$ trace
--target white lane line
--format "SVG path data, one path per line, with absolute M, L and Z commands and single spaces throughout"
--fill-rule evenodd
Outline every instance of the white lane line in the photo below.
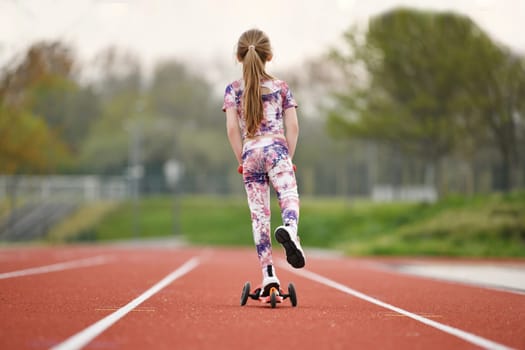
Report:
M 0 279 L 4 279 L 32 275 L 37 274 L 41 274 L 71 269 L 99 265 L 107 263 L 110 259 L 109 257 L 102 255 L 88 258 L 70 261 L 48 265 L 26 269 L 3 273 L 0 273 Z
M 106 317 L 93 324 L 87 328 L 67 339 L 63 342 L 50 349 L 52 350 L 73 350 L 80 349 L 85 346 L 107 329 L 143 302 L 170 284 L 177 279 L 188 273 L 199 265 L 199 258 L 194 257 L 168 275 L 141 295 L 124 306 Z
M 310 271 L 304 270 L 298 270 L 290 268 L 288 264 L 283 261 L 279 261 L 280 266 L 298 275 L 348 294 L 371 303 L 390 310 L 408 317 L 427 325 L 476 345 L 486 349 L 497 350 L 510 350 L 511 348 L 476 335 L 435 321 L 410 312 L 372 297 L 327 278 Z

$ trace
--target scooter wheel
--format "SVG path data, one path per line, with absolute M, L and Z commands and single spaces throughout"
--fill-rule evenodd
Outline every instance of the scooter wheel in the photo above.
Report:
M 294 283 L 289 283 L 288 288 L 288 292 L 291 303 L 293 307 L 296 307 L 297 305 L 297 298 L 295 288 L 293 284 Z
M 270 296 L 270 300 L 271 308 L 275 308 L 277 303 L 277 292 L 274 290 L 272 290 Z
M 243 306 L 245 305 L 248 299 L 251 287 L 250 282 L 246 282 L 243 288 L 240 301 L 240 305 Z

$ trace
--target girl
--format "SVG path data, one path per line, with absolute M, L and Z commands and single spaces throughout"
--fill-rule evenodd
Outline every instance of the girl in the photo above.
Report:
M 236 54 L 243 67 L 243 78 L 228 85 L 225 91 L 223 110 L 226 114 L 227 133 L 230 144 L 239 164 L 238 171 L 242 173 L 251 216 L 253 235 L 263 275 L 262 295 L 267 295 L 272 287 L 279 288 L 279 281 L 276 275 L 272 259 L 270 228 L 270 182 L 276 192 L 280 207 L 283 224 L 275 230 L 275 238 L 285 249 L 288 262 L 295 268 L 302 268 L 305 264 L 305 256 L 300 244 L 297 232 L 299 213 L 299 201 L 294 168 L 292 161 L 298 138 L 298 123 L 296 111 L 297 105 L 286 82 L 275 78 L 265 72 L 265 63 L 273 59 L 269 38 L 261 30 L 251 29 L 242 34 L 238 41 Z

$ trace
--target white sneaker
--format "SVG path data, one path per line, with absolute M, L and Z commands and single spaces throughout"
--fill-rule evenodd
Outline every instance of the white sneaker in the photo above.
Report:
M 271 288 L 276 288 L 278 291 L 280 288 L 280 282 L 275 273 L 274 269 L 272 265 L 268 265 L 264 270 L 263 268 L 263 281 L 261 285 L 261 296 L 264 296 L 269 295 Z
M 286 252 L 287 262 L 295 268 L 301 268 L 305 266 L 305 255 L 303 250 L 300 244 L 298 235 L 295 231 L 291 226 L 278 226 L 275 231 L 275 236 L 277 241 L 282 244 Z
M 274 276 L 272 277 L 265 277 L 263 278 L 262 289 L 262 294 L 269 294 L 269 290 L 273 287 L 277 288 L 278 290 L 280 286 L 280 282 L 278 278 Z

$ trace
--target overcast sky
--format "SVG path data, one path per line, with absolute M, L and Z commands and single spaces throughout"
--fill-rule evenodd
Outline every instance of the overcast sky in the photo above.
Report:
M 430 10 L 452 10 L 469 16 L 496 40 L 520 52 L 525 54 L 525 0 L 280 0 L 53 0 L 0 0 L 0 65 L 38 39 L 61 39 L 72 45 L 81 59 L 88 60 L 103 48 L 115 46 L 135 52 L 147 66 L 159 60 L 171 57 L 201 62 L 218 61 L 234 62 L 234 50 L 237 39 L 244 30 L 254 27 L 261 29 L 269 35 L 274 49 L 275 58 L 272 64 L 280 69 L 300 63 L 303 58 L 314 56 L 326 50 L 328 46 L 337 44 L 343 32 L 354 23 L 365 23 L 369 18 L 393 7 L 401 5 Z

